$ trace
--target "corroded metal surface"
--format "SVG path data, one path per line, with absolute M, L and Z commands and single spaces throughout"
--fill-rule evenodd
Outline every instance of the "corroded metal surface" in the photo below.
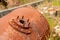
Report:
M 1 18 L 0 19 L 0 40 L 46 40 L 46 38 L 49 34 L 49 26 L 45 18 L 35 9 L 31 7 L 21 7 L 23 8 L 19 8 L 13 11 L 5 16 Z

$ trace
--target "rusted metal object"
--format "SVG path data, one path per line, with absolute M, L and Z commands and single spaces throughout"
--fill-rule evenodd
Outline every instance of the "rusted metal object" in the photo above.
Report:
M 44 17 L 41 15 L 43 14 L 41 14 L 35 9 L 31 7 L 21 7 L 23 8 L 19 8 L 13 11 L 5 16 L 1 18 L 0 19 L 0 40 L 46 40 L 46 37 L 50 36 L 49 35 L 49 27 L 48 23 Z

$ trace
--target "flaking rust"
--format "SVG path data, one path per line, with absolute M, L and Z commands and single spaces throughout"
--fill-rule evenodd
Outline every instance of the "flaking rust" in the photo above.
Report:
M 42 14 L 35 9 L 31 7 L 21 7 L 23 8 L 19 8 L 13 11 L 0 19 L 0 40 L 46 40 L 46 37 L 48 37 L 50 33 L 49 32 L 50 28 L 49 30 L 49 26 L 48 23 Z

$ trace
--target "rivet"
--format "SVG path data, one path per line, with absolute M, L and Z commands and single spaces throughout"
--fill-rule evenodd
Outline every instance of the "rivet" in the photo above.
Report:
M 24 16 L 22 16 L 22 19 L 24 19 Z
M 20 16 L 17 16 L 17 20 L 19 17 Z

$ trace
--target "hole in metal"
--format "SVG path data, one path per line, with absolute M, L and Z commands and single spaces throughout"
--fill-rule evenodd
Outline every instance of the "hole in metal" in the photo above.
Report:
M 24 24 L 25 21 L 23 20 L 19 20 L 20 23 Z

